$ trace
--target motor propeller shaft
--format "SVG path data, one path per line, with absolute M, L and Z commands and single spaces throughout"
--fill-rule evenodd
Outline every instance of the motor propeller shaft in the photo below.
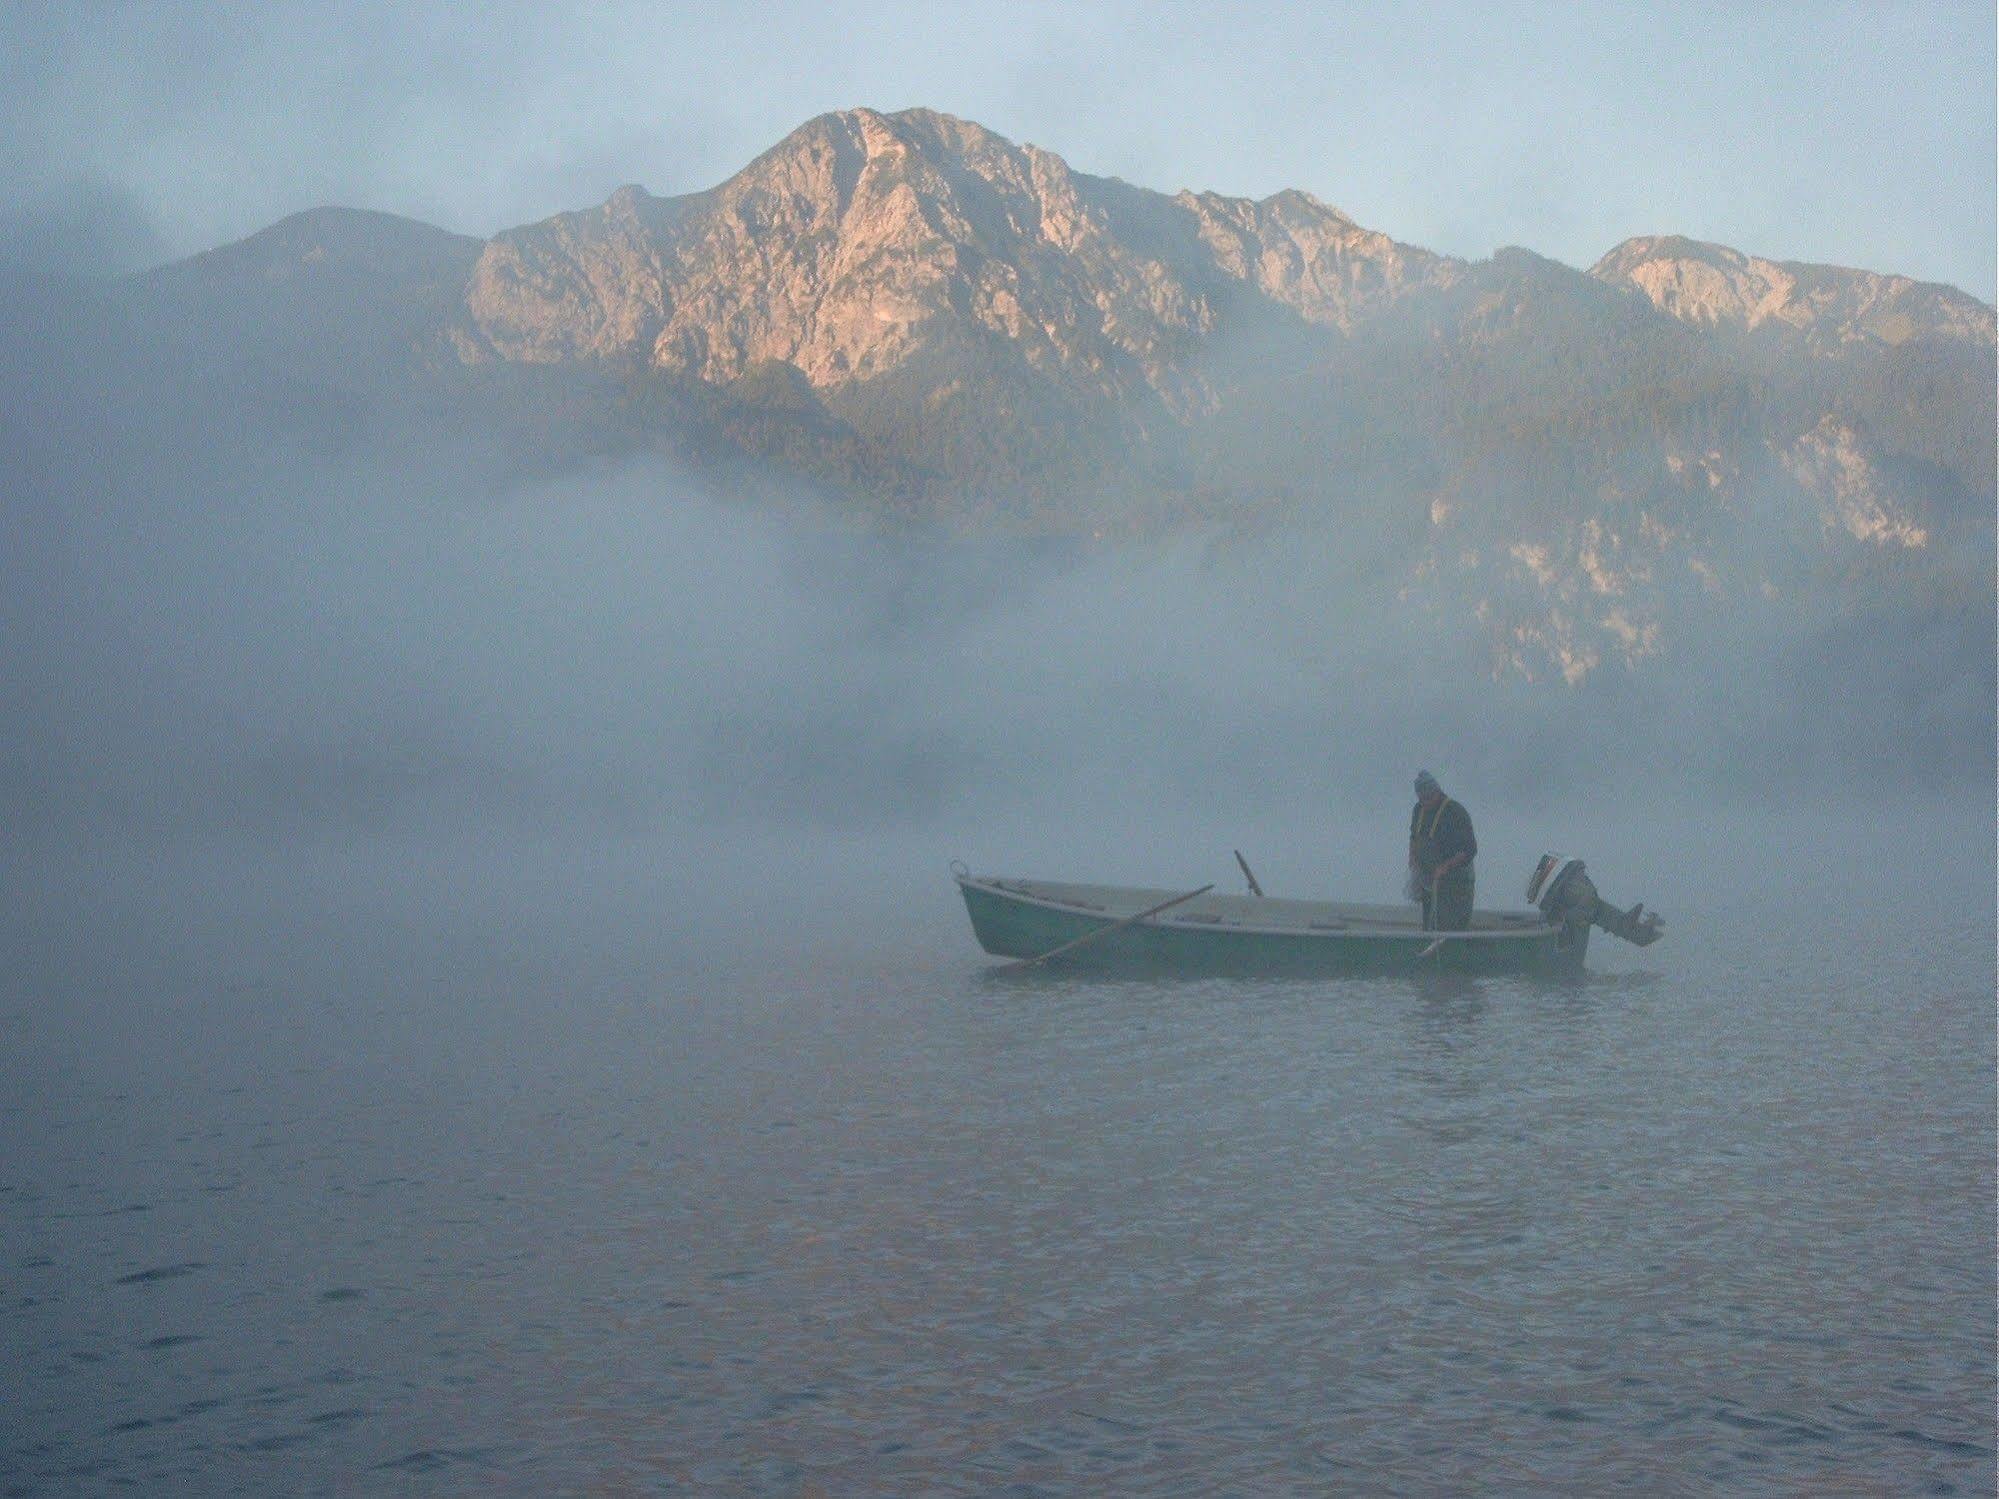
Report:
M 1599 898 L 1589 918 L 1594 925 L 1634 945 L 1648 946 L 1660 939 L 1664 923 L 1656 913 L 1645 913 L 1642 902 L 1633 905 L 1628 911 L 1620 910 Z
M 1529 881 L 1528 894 L 1549 921 L 1588 923 L 1637 946 L 1648 946 L 1660 939 L 1665 923 L 1656 913 L 1645 913 L 1642 901 L 1623 911 L 1600 897 L 1581 860 L 1551 853 L 1543 857 Z

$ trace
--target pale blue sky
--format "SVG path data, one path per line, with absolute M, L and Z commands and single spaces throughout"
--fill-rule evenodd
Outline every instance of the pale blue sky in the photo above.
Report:
M 44 238 L 98 223 L 105 261 L 191 252 L 323 201 L 387 208 L 477 234 L 597 200 L 625 180 L 665 193 L 710 186 L 814 113 L 847 106 L 935 106 L 1061 153 L 1077 168 L 1169 191 L 1185 186 L 1254 195 L 1300 186 L 1397 238 L 1474 258 L 1515 243 L 1582 267 L 1631 234 L 1681 231 L 1776 258 L 1830 261 L 1948 281 L 1992 301 L 1995 278 L 1995 20 L 1990 3 L 1861 4 L 943 5 L 598 6 L 549 11 L 366 4 L 232 9 L 52 6 L 0 12 L 6 213 Z

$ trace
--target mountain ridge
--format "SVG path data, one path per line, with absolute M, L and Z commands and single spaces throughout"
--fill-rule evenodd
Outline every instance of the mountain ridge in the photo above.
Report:
M 392 412 L 420 399 L 534 456 L 659 449 L 764 493 L 802 485 L 872 522 L 1087 535 L 1309 522 L 1334 529 L 1440 609 L 1478 620 L 1501 673 L 1578 681 L 1612 665 L 1637 671 L 1715 600 L 1793 598 L 1837 611 L 1884 579 L 1972 571 L 1974 604 L 1987 592 L 1993 491 L 1993 309 L 1955 289 L 1876 272 L 1769 259 L 1682 236 L 1633 236 L 1585 271 L 1517 247 L 1472 262 L 1404 243 L 1295 188 L 1254 200 L 1186 189 L 1169 194 L 1074 170 L 1058 155 L 931 109 L 817 115 L 714 187 L 664 198 L 628 183 L 602 201 L 477 240 L 388 215 L 320 209 L 132 281 L 136 297 L 219 346 Z
M 1456 269 L 1488 263 L 1439 254 L 1360 225 L 1350 215 L 1301 188 L 1285 188 L 1258 199 L 1185 188 L 1169 194 L 1074 170 L 1060 156 L 1030 143 L 1017 146 L 980 125 L 922 107 L 887 114 L 864 107 L 821 114 L 806 122 L 722 183 L 697 192 L 661 197 L 632 182 L 618 188 L 597 206 L 562 211 L 480 240 L 401 215 L 330 205 L 293 214 L 246 238 L 143 273 L 140 277 L 211 261 L 216 255 L 265 245 L 295 229 L 322 226 L 340 216 L 402 229 L 418 229 L 460 245 L 509 241 L 537 228 L 607 216 L 710 202 L 789 165 L 801 146 L 834 131 L 846 131 L 862 147 L 862 161 L 945 148 L 971 164 L 1028 162 L 1044 178 L 1171 202 L 1200 217 L 1203 234 L 1222 240 L 1229 229 L 1248 231 L 1315 220 L 1350 232 L 1377 255 L 1392 252 Z M 1669 314 L 1712 325 L 1715 311 L 1695 297 L 1673 296 L 1636 276 L 1649 266 L 1694 267 L 1781 292 L 1800 279 L 1818 283 L 1853 281 L 1892 297 L 1916 293 L 1950 305 L 1956 315 L 1943 329 L 1947 337 L 1992 338 L 1993 309 L 1957 287 L 1889 272 L 1765 256 L 1675 233 L 1631 236 L 1609 250 L 1585 273 L 1635 286 Z M 1248 268 L 1247 244 L 1217 245 L 1217 254 L 1240 276 Z M 1071 249 L 1081 242 L 1071 233 L 1057 233 L 1054 241 Z M 1750 308 L 1750 325 L 1769 317 L 1768 309 Z M 1896 328 L 1884 342 L 1903 342 L 1907 333 Z M 1313 306 L 1317 316 L 1333 315 L 1331 307 Z
M 1988 344 L 1994 339 L 1994 309 L 1951 286 L 1885 273 L 1801 261 L 1773 261 L 1725 246 L 1676 235 L 1634 237 L 1619 243 L 1589 270 L 1593 276 L 1634 286 L 1660 309 L 1683 320 L 1711 326 L 1726 323 L 1749 330 L 1773 322 L 1823 342 L 1850 342 L 1869 337 L 1892 346 L 1918 336 Z

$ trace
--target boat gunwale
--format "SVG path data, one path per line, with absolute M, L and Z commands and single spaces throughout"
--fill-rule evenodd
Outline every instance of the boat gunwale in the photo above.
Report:
M 1510 930 L 1443 932 L 1421 928 L 1408 931 L 1349 926 L 1339 928 L 1229 924 L 1202 924 L 1199 928 L 1177 927 L 1151 916 L 1135 920 L 1099 909 L 1071 904 L 1006 887 L 996 878 L 952 873 L 959 888 L 972 887 L 996 897 L 1070 915 L 1088 917 L 1112 925 L 1122 922 L 1134 927 L 1151 927 L 1159 930 L 1305 938 L 1332 941 L 1371 940 L 1435 942 L 1440 939 L 1459 941 L 1545 941 L 1560 934 L 1561 929 L 1552 923 L 1524 924 Z M 1100 886 L 1110 890 L 1142 890 L 1146 887 Z

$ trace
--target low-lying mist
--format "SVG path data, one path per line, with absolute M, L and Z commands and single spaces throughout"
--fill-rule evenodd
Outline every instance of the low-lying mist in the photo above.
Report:
M 760 507 L 718 496 L 669 463 L 644 459 L 510 479 L 443 440 L 390 457 L 349 442 L 308 443 L 254 403 L 232 408 L 94 367 L 51 389 L 45 360 L 9 359 L 15 469 L 0 576 L 0 677 L 8 697 L 0 792 L 29 925 L 110 889 L 251 891 L 272 910 L 329 904 L 321 884 L 373 909 L 410 912 L 441 891 L 501 890 L 554 911 L 599 885 L 626 890 L 632 913 L 672 898 L 690 929 L 752 898 L 806 907 L 940 890 L 948 856 L 988 869 L 1162 883 L 1230 876 L 1229 849 L 1250 851 L 1273 889 L 1393 898 L 1412 772 L 1427 765 L 1476 812 L 1494 899 L 1550 844 L 1599 856 L 1669 842 L 1697 824 L 1707 850 L 1749 818 L 1899 820 L 1905 807 L 1941 800 L 1943 828 L 1991 829 L 1991 756 L 1911 755 L 1925 722 L 1989 719 L 1988 673 L 1963 672 L 1955 704 L 1928 694 L 1894 722 L 1797 673 L 1796 650 L 1827 622 L 1795 620 L 1789 639 L 1749 639 L 1728 619 L 1639 672 L 1607 671 L 1577 687 L 1494 679 L 1483 643 L 1402 590 L 1407 573 L 1354 555 L 1350 531 L 1305 526 L 1102 545 L 885 536 L 822 502 Z M 1873 640 L 1870 674 L 1928 643 Z

